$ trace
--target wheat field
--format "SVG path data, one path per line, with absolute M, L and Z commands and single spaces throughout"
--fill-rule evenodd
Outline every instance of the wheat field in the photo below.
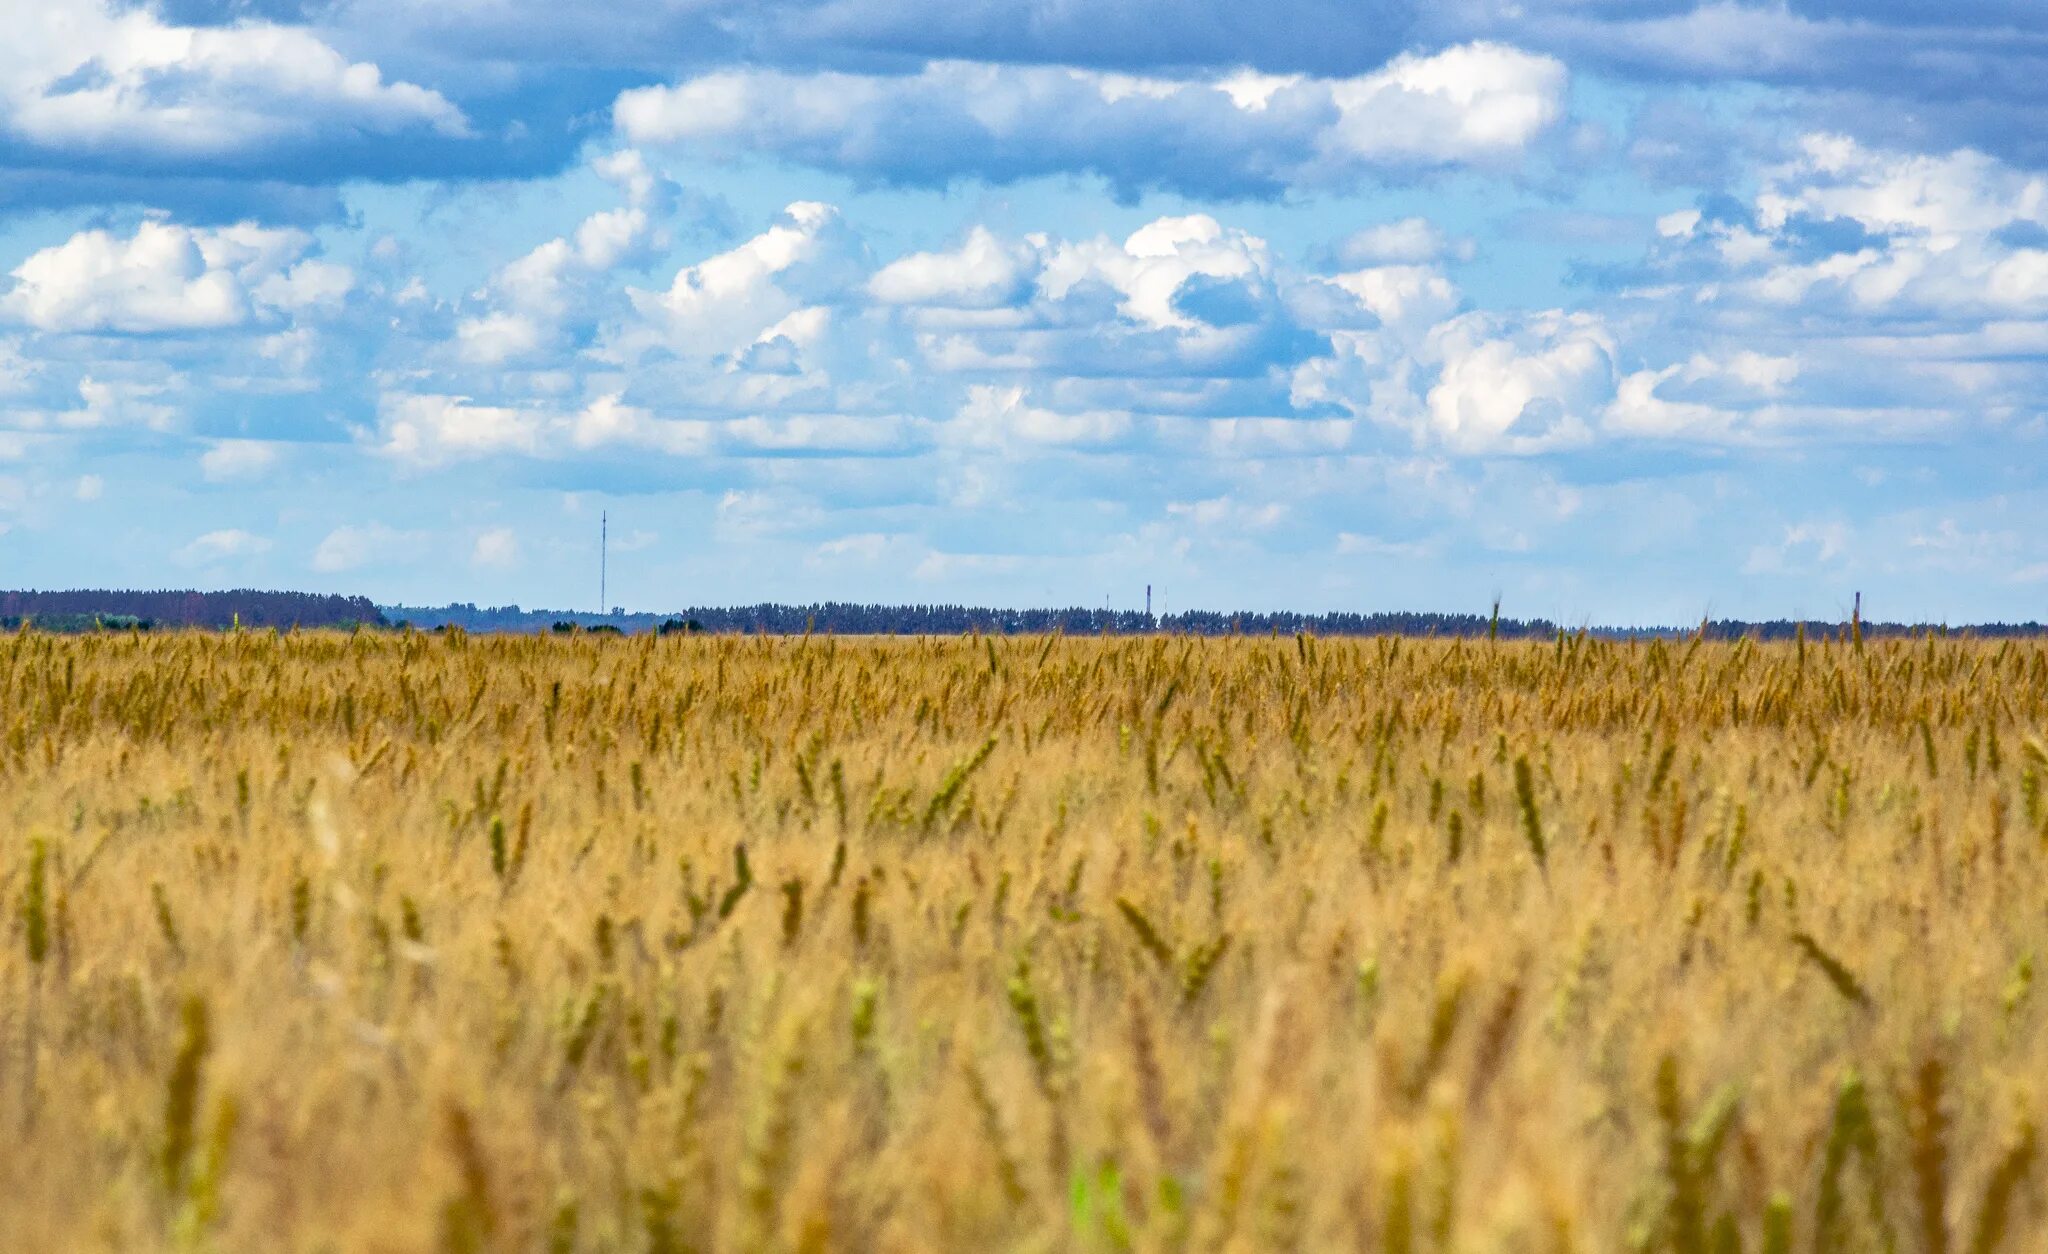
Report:
M 1919 1251 L 2048 1251 L 2039 1129 L 2048 1044 L 2035 971 L 2048 920 L 2048 644 L 1946 640 L 1722 642 L 1093 638 L 834 639 L 526 637 L 313 633 L 22 635 L 0 643 L 0 1249 L 11 1251 L 713 1251 L 852 1250 Z

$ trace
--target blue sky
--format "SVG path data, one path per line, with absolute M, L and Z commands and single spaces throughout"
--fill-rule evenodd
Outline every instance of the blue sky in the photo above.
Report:
M 1243 5 L 1194 0 L 632 0 L 582 7 L 528 0 L 0 0 L 11 16 L 0 99 L 0 586 L 271 586 L 364 593 L 382 601 L 595 607 L 597 516 L 611 516 L 611 599 L 630 608 L 807 599 L 1138 606 L 1148 582 L 1165 608 L 1484 609 L 1608 624 L 1841 613 L 1858 589 L 1874 616 L 1956 621 L 2048 617 L 2048 19 L 2036 1 L 1343 0 Z

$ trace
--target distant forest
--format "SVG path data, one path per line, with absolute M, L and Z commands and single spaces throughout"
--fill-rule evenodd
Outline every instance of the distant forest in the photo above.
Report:
M 322 627 L 384 624 L 377 606 L 369 598 L 246 589 L 227 591 L 160 590 L 150 591 L 89 589 L 60 591 L 0 591 L 0 626 L 13 631 L 25 622 L 59 630 L 91 629 L 95 621 L 124 628 L 186 627 L 225 628 L 235 625 L 257 628 Z
M 477 632 L 538 632 L 558 629 L 608 627 L 631 633 L 684 627 L 716 633 L 889 635 L 954 635 L 974 631 L 996 634 L 1027 634 L 1062 630 L 1070 634 L 1174 634 L 1216 636 L 1233 634 L 1347 636 L 1392 635 L 1457 637 L 1554 638 L 1561 626 L 1547 619 L 1497 619 L 1485 614 L 1224 612 L 1195 610 L 1163 615 L 1085 608 L 1011 610 L 951 605 L 893 605 L 830 602 L 807 605 L 765 604 L 741 607 L 697 607 L 670 613 L 591 613 L 453 604 L 443 607 L 385 606 L 386 619 L 426 629 L 449 626 Z M 2029 622 L 1956 627 L 1932 624 L 1863 623 L 1865 636 L 1919 635 L 1930 631 L 1998 638 L 2048 634 L 2048 626 Z M 1708 638 L 1790 639 L 1798 633 L 1801 622 L 1717 620 L 1704 625 Z M 1587 627 L 1591 635 L 1612 638 L 1690 635 L 1702 629 L 1696 625 L 1642 628 Z M 1816 637 L 1848 631 L 1844 622 L 1806 621 L 1807 634 Z
M 1544 639 L 1580 629 L 1543 619 L 1494 618 L 1488 614 L 1223 612 L 1194 610 L 1165 615 L 1075 607 L 1063 609 L 1000 609 L 943 604 L 897 605 L 842 603 L 691 608 L 668 613 L 594 613 L 455 603 L 442 607 L 378 606 L 368 598 L 246 589 L 217 592 L 178 590 L 0 591 L 0 628 L 16 630 L 25 624 L 51 630 L 198 628 L 382 627 L 457 628 L 474 632 L 537 632 L 608 629 L 629 633 L 692 631 L 751 634 L 956 635 L 964 633 L 1025 634 L 1063 631 L 1069 634 L 1293 635 L 1346 636 L 1391 635 Z M 1703 630 L 1709 638 L 1790 639 L 1802 625 L 1815 638 L 1847 632 L 1843 621 L 1717 620 L 1706 623 L 1643 628 L 1585 627 L 1596 638 L 1689 636 Z M 1865 636 L 1886 637 L 1936 632 L 1994 638 L 2048 635 L 2048 627 L 2032 621 L 1961 626 L 1865 622 Z

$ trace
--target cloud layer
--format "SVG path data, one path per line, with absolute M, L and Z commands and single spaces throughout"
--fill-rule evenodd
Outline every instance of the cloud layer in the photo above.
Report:
M 1053 173 L 1090 171 L 1128 196 L 1159 187 L 1199 195 L 1270 195 L 1289 188 L 1346 186 L 1372 172 L 1511 162 L 1561 116 L 1567 76 L 1562 63 L 1505 45 L 1476 43 L 1424 56 L 1405 54 L 1371 73 L 1341 79 L 1240 72 L 1196 78 L 1129 75 L 1074 68 L 936 61 L 909 75 L 727 71 L 621 94 L 613 111 L 624 138 L 641 144 L 690 144 L 730 153 L 769 154 L 825 169 L 918 184 L 971 177 L 1003 182 Z
M 89 0 L 21 10 L 0 82 L 0 552 L 23 581 L 153 582 L 163 567 L 196 581 L 315 583 L 441 601 L 463 588 L 533 602 L 582 579 L 597 511 L 636 534 L 625 585 L 659 601 L 825 595 L 1049 601 L 1153 582 L 1208 603 L 1472 605 L 1498 585 L 1536 614 L 1697 618 L 1704 597 L 1728 612 L 1824 612 L 1841 587 L 1931 601 L 1924 613 L 2026 613 L 2048 562 L 2040 451 L 2048 418 L 2048 150 L 2041 147 L 2044 19 L 2016 0 L 1948 6 L 1836 3 L 1310 0 L 1259 7 L 1111 0 L 1087 8 L 1028 0 L 666 0 L 583 11 L 519 0 L 437 7 L 386 0 Z

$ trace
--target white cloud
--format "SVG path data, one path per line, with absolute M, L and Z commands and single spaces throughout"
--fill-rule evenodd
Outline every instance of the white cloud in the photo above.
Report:
M 592 298 L 588 289 L 615 267 L 646 258 L 664 239 L 654 220 L 672 200 L 673 185 L 651 173 L 639 153 L 629 149 L 602 155 L 590 163 L 600 176 L 620 187 L 629 199 L 625 206 L 590 214 L 572 233 L 549 240 L 497 270 L 482 296 L 489 308 L 462 320 L 456 329 L 459 354 L 472 365 L 495 366 L 560 348 L 565 322 Z
M 1160 218 L 1136 230 L 1119 247 L 1103 239 L 1059 246 L 1048 260 L 1042 282 L 1047 295 L 1057 299 L 1085 280 L 1103 281 L 1123 295 L 1121 310 L 1133 320 L 1156 328 L 1195 329 L 1198 319 L 1174 307 L 1175 297 L 1187 280 L 1197 275 L 1227 279 L 1257 278 L 1271 266 L 1265 241 L 1240 230 L 1226 228 L 1208 214 Z
M 1433 434 L 1451 448 L 1467 452 L 1494 451 L 1529 452 L 1586 442 L 1598 415 L 1613 395 L 1615 343 L 1597 316 L 1555 311 L 1512 321 L 1484 313 L 1461 315 L 1432 332 L 1433 351 L 1442 364 L 1441 375 L 1426 397 Z
M 137 427 L 164 432 L 177 425 L 178 409 L 157 399 L 166 389 L 166 383 L 147 379 L 100 379 L 84 374 L 76 385 L 79 403 L 75 408 L 55 412 L 17 411 L 11 416 L 16 424 L 30 429 L 87 430 L 120 427 Z
M 1162 417 L 1155 420 L 1160 444 L 1229 466 L 1249 459 L 1317 457 L 1344 452 L 1352 443 L 1357 422 L 1350 419 L 1316 419 L 1294 416 L 1286 417 Z
M 1775 230 L 1797 211 L 1825 218 L 1851 219 L 1877 230 L 1909 230 L 1943 238 L 1987 232 L 2017 220 L 2048 222 L 2048 176 L 2020 172 L 1980 152 L 1964 149 L 1944 154 L 1906 153 L 1866 147 L 1843 135 L 1813 134 L 1801 139 L 1798 158 L 1771 172 L 1758 201 L 1762 224 Z
M 1784 443 L 1816 431 L 1841 439 L 1937 438 L 1962 426 L 1986 429 L 2038 421 L 2041 390 L 2040 351 L 2048 342 L 2048 176 L 2015 168 L 1979 152 L 1915 153 L 1875 148 L 1833 133 L 1801 137 L 1791 159 L 1761 172 L 1760 189 L 1747 207 L 1722 198 L 1710 208 L 1665 214 L 1635 288 L 1622 293 L 1614 322 L 1628 321 L 1651 351 L 1619 383 L 1607 425 L 1616 434 L 1697 440 Z M 1654 327 L 1690 356 L 1656 357 Z
M 1492 161 L 1517 154 L 1562 115 L 1567 72 L 1562 62 L 1496 43 L 1476 43 L 1450 48 L 1434 55 L 1403 54 L 1375 73 L 1331 83 L 1330 94 L 1340 113 L 1337 121 L 1318 141 L 1325 150 L 1374 162 L 1434 165 Z
M 74 487 L 74 497 L 81 502 L 92 502 L 100 499 L 104 491 L 104 481 L 99 475 L 87 474 L 79 477 Z
M 520 550 L 516 535 L 510 527 L 499 527 L 484 531 L 477 536 L 472 548 L 471 564 L 478 567 L 505 570 L 515 568 L 520 562 Z
M 1014 303 L 1028 293 L 1029 280 L 1036 268 L 1035 251 L 1025 244 L 1005 243 L 983 226 L 974 226 L 958 249 L 948 252 L 913 253 L 890 263 L 869 279 L 868 290 L 877 299 L 887 304 L 941 306 L 975 309 L 1000 308 Z
M 654 293 L 629 287 L 628 294 L 642 318 L 640 325 L 622 332 L 612 346 L 614 352 L 629 355 L 657 346 L 682 357 L 701 359 L 731 355 L 751 346 L 769 329 L 811 303 L 804 298 L 814 292 L 842 293 L 855 281 L 851 241 L 836 207 L 818 202 L 790 203 L 772 227 L 736 247 L 678 271 L 667 290 Z
M 463 359 L 475 365 L 494 366 L 535 353 L 549 342 L 549 332 L 532 317 L 519 313 L 495 312 L 464 320 L 457 327 L 458 346 Z
M 1658 234 L 1667 238 L 1680 237 L 1690 237 L 1701 222 L 1703 215 L 1699 209 L 1688 209 L 1675 211 L 1659 216 L 1655 223 Z
M 1475 251 L 1471 240 L 1452 240 L 1440 227 L 1423 217 L 1408 218 L 1363 228 L 1341 240 L 1334 250 L 1335 259 L 1346 269 L 1393 265 L 1402 266 L 1426 264 L 1451 255 L 1468 260 Z
M 1299 284 L 1282 270 L 1263 239 L 1202 213 L 1154 219 L 1120 241 L 1104 236 L 1071 240 L 1029 235 L 1017 247 L 1037 257 L 1036 281 L 1014 307 L 975 310 L 930 305 L 906 307 L 901 315 L 926 366 L 942 373 L 1116 380 L 1131 403 L 1061 405 L 1062 410 L 1128 408 L 1165 401 L 1159 378 L 1214 379 L 1251 377 L 1313 350 L 1293 303 Z
M 419 468 L 508 454 L 554 460 L 605 448 L 680 457 L 737 456 L 768 452 L 876 452 L 900 447 L 925 424 L 901 417 L 795 412 L 718 419 L 669 418 L 623 402 L 618 394 L 603 394 L 577 409 L 546 404 L 483 405 L 463 396 L 391 392 L 382 396 L 376 428 L 358 431 L 358 438 L 378 454 Z
M 1435 266 L 1393 264 L 1329 276 L 1328 282 L 1356 298 L 1390 334 L 1411 343 L 1454 311 L 1460 301 L 1456 286 Z
M 1585 444 L 1594 438 L 1615 395 L 1616 334 L 1598 315 L 1555 310 L 1524 314 L 1475 311 L 1453 315 L 1457 291 L 1428 267 L 1388 267 L 1332 277 L 1331 282 L 1354 294 L 1381 318 L 1374 330 L 1332 332 L 1333 354 L 1303 362 L 1291 375 L 1291 398 L 1297 407 L 1337 404 L 1359 418 L 1407 432 L 1420 445 L 1471 455 L 1536 453 Z
M 797 413 L 779 416 L 753 415 L 716 425 L 722 443 L 729 452 L 879 452 L 902 448 L 928 424 L 912 419 L 892 416 L 872 417 L 848 414 Z
M 843 536 L 818 544 L 805 564 L 817 567 L 828 567 L 850 562 L 871 564 L 880 560 L 899 539 L 886 533 L 868 532 Z
M 424 464 L 502 453 L 540 453 L 549 417 L 539 410 L 502 406 L 476 405 L 468 397 L 430 394 L 386 394 L 380 401 L 376 451 L 398 460 Z
M 592 449 L 607 446 L 635 447 L 678 456 L 704 455 L 714 450 L 718 434 L 715 424 L 701 420 L 658 418 L 645 409 L 624 404 L 617 394 L 598 397 L 570 420 L 570 442 L 578 449 Z
M 1720 272 L 1698 298 L 1709 304 L 1812 309 L 1826 307 L 1848 316 L 1923 315 L 1971 318 L 2048 315 L 2048 176 L 2023 172 L 1969 148 L 1944 154 L 1920 154 L 1868 148 L 1845 136 L 1816 133 L 1802 138 L 1796 158 L 1767 171 L 1753 206 L 1753 221 L 1705 221 L 1668 214 L 1663 234 L 1673 248 L 1710 254 Z M 1818 224 L 1833 247 L 1814 248 Z
M 1343 531 L 1337 536 L 1336 551 L 1341 556 L 1369 556 L 1395 558 L 1406 561 L 1426 560 L 1437 556 L 1442 546 L 1434 540 L 1412 541 L 1397 541 L 1375 536 Z
M 353 283 L 347 268 L 301 258 L 313 242 L 304 232 L 245 224 L 215 229 L 197 229 L 159 221 L 145 221 L 127 238 L 98 229 L 79 232 L 66 241 L 34 252 L 13 271 L 14 285 L 0 301 L 0 315 L 43 331 L 136 333 L 210 330 L 238 326 L 252 319 L 254 304 L 291 311 L 337 304 Z
M 1615 399 L 1604 416 L 1603 427 L 1612 433 L 1705 440 L 1735 440 L 1751 438 L 1780 423 L 1795 420 L 1774 403 L 1797 378 L 1802 366 L 1797 358 L 1742 350 L 1722 359 L 1699 353 L 1686 361 L 1660 369 L 1635 371 L 1618 380 Z M 1658 390 L 1670 384 L 1693 391 L 1719 394 L 1719 402 L 1667 398 Z
M 319 260 L 304 260 L 287 270 L 271 273 L 255 284 L 250 293 L 258 303 L 286 312 L 317 311 L 332 312 L 340 307 L 354 287 L 354 273 L 347 267 Z
M 1742 571 L 1747 574 L 1808 574 L 1816 567 L 1836 562 L 1844 555 L 1851 538 L 1850 530 L 1845 524 L 1835 521 L 1810 521 L 1787 526 L 1777 542 L 1758 545 L 1752 549 Z
M 263 441 L 240 439 L 223 439 L 215 442 L 200 458 L 202 473 L 209 482 L 223 482 L 259 479 L 277 464 L 278 451 L 275 445 Z
M 971 387 L 957 415 L 946 429 L 948 436 L 960 444 L 1018 450 L 1030 447 L 1098 447 L 1119 441 L 1131 432 L 1133 424 L 1129 413 L 1110 411 L 1064 412 L 1028 405 L 1023 386 L 978 385 Z
M 346 525 L 333 529 L 317 546 L 312 557 L 312 569 L 324 573 L 336 573 L 358 569 L 371 564 L 407 561 L 416 557 L 425 538 L 421 533 L 393 529 L 381 522 L 364 525 Z
M 273 543 L 268 539 L 240 529 L 225 529 L 206 532 L 178 550 L 174 556 L 182 563 L 198 565 L 258 555 L 269 550 Z
M 672 190 L 672 184 L 652 172 L 642 153 L 629 147 L 595 156 L 590 161 L 591 168 L 601 177 L 624 191 L 631 205 L 642 207 L 662 204 Z
M 629 89 L 614 104 L 616 130 L 635 143 L 715 145 L 902 181 L 941 182 L 965 175 L 1003 180 L 1090 169 L 1127 188 L 1159 186 L 1210 193 L 1352 183 L 1372 168 L 1496 164 L 1515 158 L 1562 115 L 1567 75 L 1562 62 L 1497 43 L 1471 43 L 1428 54 L 1404 54 L 1376 71 L 1348 78 L 1228 74 L 1183 78 L 1143 77 L 1074 68 L 938 60 L 909 75 L 723 70 L 674 85 Z
M 134 154 L 214 157 L 348 133 L 391 134 L 420 128 L 454 136 L 468 132 L 463 114 L 440 94 L 410 83 L 386 81 L 376 65 L 349 61 L 308 30 L 247 21 L 207 28 L 170 25 L 144 6 L 117 9 L 105 0 L 65 1 L 11 6 L 7 52 L 0 55 L 0 128 L 32 144 L 57 151 L 108 150 Z

